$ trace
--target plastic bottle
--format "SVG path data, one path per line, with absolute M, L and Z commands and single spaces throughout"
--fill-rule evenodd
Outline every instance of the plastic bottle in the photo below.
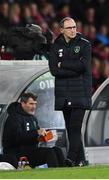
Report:
M 24 157 L 20 157 L 18 164 L 18 169 L 22 170 L 25 169 L 31 169 L 29 165 L 29 162 L 26 156 L 22 156 Z

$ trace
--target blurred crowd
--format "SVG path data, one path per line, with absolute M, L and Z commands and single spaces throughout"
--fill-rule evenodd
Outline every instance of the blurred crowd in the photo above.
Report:
M 4 33 L 4 32 L 8 35 L 10 28 L 15 27 L 24 27 L 28 24 L 35 24 L 39 25 L 42 29 L 43 34 L 45 34 L 46 38 L 49 39 L 49 35 L 48 30 L 52 33 L 53 40 L 58 36 L 60 32 L 59 27 L 59 22 L 63 17 L 69 16 L 75 19 L 77 24 L 77 31 L 83 33 L 85 37 L 91 41 L 92 45 L 92 64 L 93 86 L 93 93 L 108 76 L 109 78 L 109 0 L 72 0 L 74 1 L 68 0 L 33 0 L 35 1 L 29 0 L 10 0 L 0 1 L 0 2 L 0 34 Z M 11 60 L 15 58 L 11 52 L 9 47 L 2 45 L 0 51 L 0 59 L 7 60 Z

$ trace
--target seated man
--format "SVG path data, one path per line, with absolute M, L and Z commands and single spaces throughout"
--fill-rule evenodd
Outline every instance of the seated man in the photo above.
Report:
M 55 148 L 50 148 L 38 147 L 38 138 L 41 136 L 45 136 L 47 132 L 45 129 L 39 127 L 38 122 L 35 116 L 34 116 L 37 103 L 36 98 L 37 98 L 34 94 L 30 93 L 24 93 L 20 99 L 20 103 L 18 102 L 14 102 L 10 104 L 7 110 L 8 114 L 4 128 L 2 141 L 3 147 L 3 151 L 4 155 L 8 154 L 9 155 L 15 156 L 18 162 L 21 156 L 26 156 L 28 159 L 31 167 L 33 168 L 36 166 L 47 163 L 49 168 L 50 167 L 54 167 L 63 166 L 64 158 L 64 157 L 62 153 L 58 148 L 58 153 Z

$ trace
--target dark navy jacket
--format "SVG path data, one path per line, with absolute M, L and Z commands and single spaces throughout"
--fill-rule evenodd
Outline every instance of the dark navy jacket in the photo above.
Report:
M 8 117 L 6 120 L 4 128 L 2 141 L 3 147 L 3 151 L 5 154 L 8 153 L 13 153 L 17 154 L 25 152 L 32 148 L 36 148 L 38 143 L 37 140 L 38 135 L 37 130 L 38 129 L 39 129 L 38 123 L 36 118 L 32 115 L 30 115 L 23 110 L 20 104 L 21 103 L 15 102 L 9 105 L 7 112 L 8 110 Z
M 64 106 L 69 106 L 75 108 L 77 108 L 90 109 L 91 105 L 91 88 L 92 84 L 91 65 L 91 46 L 90 42 L 83 37 L 80 33 L 77 33 L 76 37 L 73 39 L 68 43 L 65 40 L 63 35 L 61 35 L 57 38 L 52 46 L 50 51 L 49 62 L 49 67 L 52 75 L 55 76 L 55 109 L 58 110 L 62 110 Z M 58 65 L 58 62 L 61 62 L 61 66 L 59 69 Z

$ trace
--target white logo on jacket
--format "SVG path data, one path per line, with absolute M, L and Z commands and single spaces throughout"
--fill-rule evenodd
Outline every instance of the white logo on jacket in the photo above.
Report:
M 30 124 L 28 123 L 26 123 L 26 130 L 29 131 L 30 130 L 30 126 L 29 128 Z
M 63 49 L 60 49 L 58 50 L 59 56 L 60 57 L 64 56 L 63 55 Z

